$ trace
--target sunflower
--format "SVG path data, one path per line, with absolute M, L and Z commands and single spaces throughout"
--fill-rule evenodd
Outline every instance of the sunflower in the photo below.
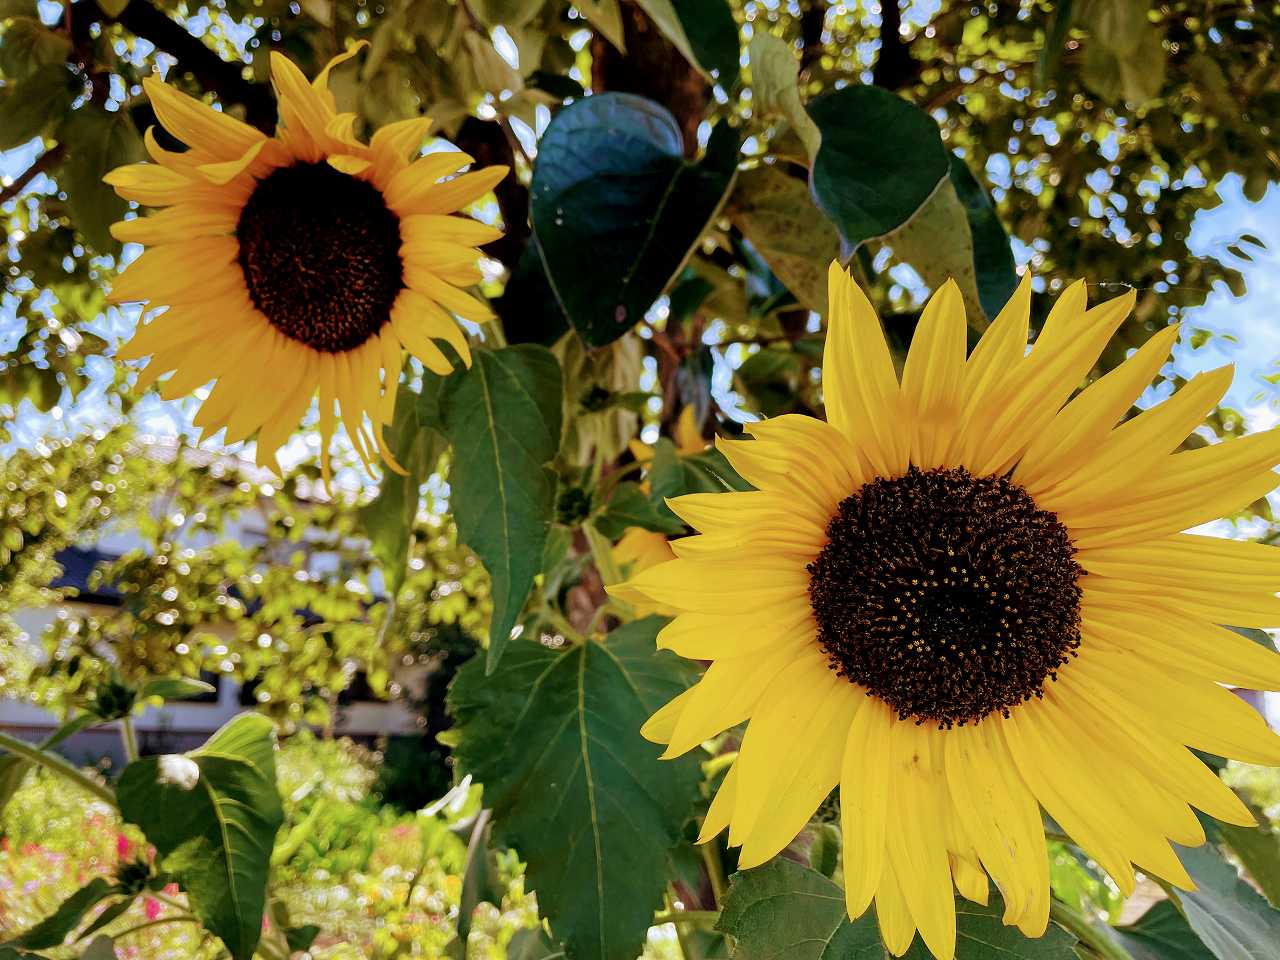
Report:
M 1233 824 L 1255 822 L 1240 800 L 1188 748 L 1255 763 L 1280 764 L 1280 742 L 1258 714 L 1219 683 L 1266 689 L 1280 688 L 1280 656 L 1219 625 L 1264 626 L 1280 624 L 1280 552 L 1268 546 L 1183 532 L 1253 502 L 1277 485 L 1280 432 L 1271 431 L 1193 450 L 1178 448 L 1229 387 L 1229 367 L 1198 375 L 1165 401 L 1121 422 L 1171 350 L 1178 329 L 1164 328 L 1119 366 L 1072 397 L 1134 302 L 1131 293 L 1087 310 L 1082 282 L 1065 289 L 1028 353 L 1029 280 L 1022 285 L 967 358 L 964 308 L 955 284 L 942 286 L 923 311 L 899 380 L 875 312 L 859 288 L 833 264 L 823 376 L 827 421 L 791 414 L 748 426 L 753 439 L 718 445 L 755 491 L 679 497 L 670 506 L 699 533 L 672 543 L 676 559 L 641 572 L 624 586 L 679 612 L 659 634 L 659 646 L 711 664 L 700 681 L 658 711 L 642 730 L 672 758 L 747 720 L 739 753 L 708 809 L 700 840 L 727 830 L 746 870 L 784 849 L 834 788 L 840 790 L 847 911 L 855 919 L 874 902 L 882 937 L 895 956 L 906 952 L 917 930 L 936 958 L 951 960 L 956 940 L 954 893 L 985 903 L 990 875 L 1004 897 L 1004 921 L 1035 937 L 1046 929 L 1051 895 L 1041 807 L 1129 894 L 1138 868 L 1184 889 L 1193 883 L 1167 841 L 1194 846 L 1205 839 L 1193 807 Z
M 162 127 L 188 147 L 183 153 L 166 150 L 148 128 L 144 141 L 153 163 L 132 164 L 112 171 L 104 179 L 125 199 L 164 210 L 151 216 L 114 224 L 116 239 L 148 247 L 113 285 L 111 302 L 147 301 L 151 318 L 118 354 L 123 359 L 151 358 L 139 378 L 140 390 L 167 373 L 160 395 L 171 400 L 216 380 L 193 422 L 207 435 L 225 429 L 224 443 L 235 443 L 257 434 L 258 464 L 279 470 L 275 453 L 292 433 L 318 391 L 322 465 L 327 482 L 336 408 L 359 457 L 369 466 L 378 456 L 394 466 L 381 432 L 392 416 L 404 347 L 433 372 L 447 374 L 453 367 L 435 341 L 445 341 L 469 365 L 468 343 L 455 317 L 481 323 L 492 317 L 488 306 L 459 289 L 480 281 L 477 246 L 497 239 L 501 231 L 454 213 L 488 193 L 508 169 L 489 167 L 446 179 L 473 161 L 457 150 L 418 155 L 432 122 L 424 117 L 385 125 L 365 144 L 354 135 L 355 114 L 339 112 L 326 84 L 331 69 L 359 52 L 362 42 L 329 62 L 312 84 L 286 56 L 271 53 L 271 76 L 279 103 L 280 126 L 272 137 L 148 77 L 144 87 Z

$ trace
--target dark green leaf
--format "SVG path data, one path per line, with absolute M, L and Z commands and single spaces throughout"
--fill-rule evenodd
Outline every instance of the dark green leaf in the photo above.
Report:
M 88 911 L 105 898 L 118 893 L 119 888 L 104 877 L 97 877 L 64 900 L 54 913 L 24 933 L 8 941 L 8 946 L 38 949 L 43 949 L 61 945 L 69 934 L 81 925 Z
M 270 858 L 276 835 L 284 819 L 276 784 L 272 721 L 259 714 L 241 714 L 220 729 L 205 745 L 190 754 L 143 758 L 127 766 L 116 790 L 123 819 L 139 826 L 156 849 L 159 868 L 174 875 L 187 892 L 194 910 L 209 931 L 220 937 L 235 960 L 250 960 L 260 939 Z
M 490 678 L 475 660 L 459 671 L 448 697 L 457 725 L 457 764 L 485 784 L 485 799 L 494 810 L 495 839 L 516 849 L 528 865 L 528 885 L 537 891 L 539 906 L 571 959 L 634 960 L 663 893 L 667 855 L 696 806 L 701 775 L 696 758 L 658 761 L 659 749 L 643 740 L 638 730 L 651 713 L 685 688 L 691 677 L 682 661 L 653 649 L 656 632 L 665 620 L 653 616 L 618 629 L 607 639 L 554 651 L 532 643 L 513 645 Z
M 740 44 L 737 24 L 728 3 L 723 0 L 672 0 L 677 14 L 687 36 L 690 47 L 699 64 L 712 75 L 725 90 L 731 90 L 737 82 L 739 71 Z
M 1010 241 L 985 190 L 961 158 L 951 155 L 950 160 L 950 180 L 966 214 L 972 238 L 974 268 L 978 299 L 987 319 L 994 318 L 1011 297 L 1018 283 Z
M 1171 901 L 1165 900 L 1154 904 L 1135 923 L 1109 929 L 1112 936 L 1137 960 L 1213 960 L 1214 956 L 1203 944 L 1189 925 L 1187 920 Z
M 575 99 L 585 96 L 585 91 L 580 83 L 572 78 L 567 76 L 540 69 L 534 71 L 525 80 L 526 87 L 542 90 L 559 99 Z
M 468 6 L 485 26 L 490 27 L 501 26 L 509 28 L 521 28 L 536 16 L 546 0 L 468 0 Z
M 77 940 L 86 939 L 107 926 L 126 912 L 134 903 L 136 898 L 132 896 L 124 896 L 109 905 L 83 930 L 77 936 Z
M 841 253 L 839 235 L 832 224 L 814 206 L 805 181 L 791 176 L 775 165 L 764 165 L 740 174 L 727 210 L 730 219 L 795 297 L 809 309 L 825 313 L 827 306 L 828 265 Z
M 319 927 L 313 924 L 305 924 L 300 926 L 287 928 L 284 932 L 287 945 L 291 952 L 305 951 L 309 949 L 320 931 Z
M 419 426 L 419 395 L 402 385 L 398 393 L 393 423 L 386 431 L 386 437 L 396 461 L 408 472 L 404 475 L 388 469 L 383 471 L 383 478 L 377 497 L 359 510 L 360 522 L 369 538 L 371 551 L 381 566 L 388 596 L 393 598 L 397 595 L 406 575 L 411 539 L 418 508 L 421 488 L 437 465 L 444 446 L 444 439 L 434 428 Z
M 38 955 L 17 950 L 4 946 L 0 946 L 0 960 L 45 960 L 47 959 Z
M 80 84 L 64 63 L 56 63 L 37 69 L 21 80 L 7 85 L 0 100 L 0 150 L 6 150 L 23 144 L 40 134 L 53 123 L 58 121 L 68 112 Z
M 70 50 L 70 41 L 65 35 L 48 29 L 35 16 L 17 17 L 6 27 L 0 49 L 0 70 L 8 81 L 20 80 L 40 68 L 63 63 Z
M 493 306 L 501 320 L 509 344 L 534 343 L 551 346 L 567 332 L 569 327 L 564 311 L 560 308 L 545 271 L 541 258 L 532 244 L 525 248 L 500 297 L 493 301 Z
M 216 688 L 207 682 L 193 678 L 179 677 L 153 679 L 146 683 L 139 692 L 140 698 L 159 697 L 165 700 L 185 700 L 215 692 Z
M 630 527 L 638 527 L 658 532 L 675 535 L 685 532 L 685 525 L 668 510 L 662 510 L 638 484 L 633 482 L 624 482 L 617 485 L 603 513 L 594 520 L 596 528 L 609 539 L 616 540 Z
M 702 163 L 686 162 L 679 127 L 664 107 L 632 94 L 606 93 L 579 100 L 558 112 L 543 136 L 533 174 L 531 216 L 535 238 L 553 290 L 571 325 L 592 347 L 611 343 L 633 327 L 673 280 L 726 195 L 734 175 L 738 153 L 737 134 L 724 122 L 714 129 Z M 589 268 L 584 264 L 583 251 L 591 251 Z
M 1198 887 L 1194 892 L 1178 891 L 1176 896 L 1190 925 L 1204 944 L 1220 960 L 1274 960 L 1280 939 L 1280 912 L 1270 906 L 1265 899 L 1239 877 L 1235 868 L 1209 845 L 1180 851 L 1180 858 Z
M 553 517 L 555 481 L 546 465 L 556 454 L 560 445 L 563 396 L 560 367 L 554 356 L 542 346 L 527 344 L 494 351 L 477 351 L 471 368 L 447 377 L 440 399 L 441 421 L 454 453 L 450 475 L 451 503 L 461 541 L 477 553 L 492 581 L 493 608 L 487 662 L 489 671 L 496 667 L 540 568 L 548 527 Z
M 59 184 L 68 194 L 68 205 L 75 227 L 94 249 L 101 252 L 112 252 L 118 245 L 109 232 L 110 225 L 121 219 L 129 204 L 101 179 L 113 168 L 139 160 L 143 153 L 143 144 L 128 114 L 120 109 L 111 113 L 91 102 L 71 113 L 59 127 L 58 136 L 68 147 L 70 152 L 59 176 Z
M 1061 56 L 1074 15 L 1075 0 L 1059 0 L 1048 15 L 1051 19 L 1037 65 L 1036 74 L 1036 84 L 1042 88 L 1047 86 L 1055 77 Z
M 1269 825 L 1252 828 L 1215 821 L 1212 828 L 1218 839 L 1236 855 L 1250 876 L 1273 906 L 1280 906 L 1280 837 Z M 1265 817 L 1258 817 L 1262 822 L 1266 822 Z
M 890 92 L 874 86 L 856 85 L 828 94 L 810 104 L 809 113 L 821 131 L 822 143 L 811 170 L 811 187 L 816 202 L 840 231 L 846 260 L 865 240 L 885 235 L 903 224 L 916 213 L 948 174 L 949 162 L 936 122 L 922 110 Z
M 789 860 L 777 859 L 760 868 L 736 874 L 716 928 L 737 938 L 737 960 L 856 960 L 891 960 L 881 941 L 873 908 L 853 923 L 847 917 L 842 889 L 822 875 Z M 955 960 L 1075 960 L 1072 937 L 1053 925 L 1041 939 L 1032 940 L 1002 923 L 1003 905 L 994 892 L 987 907 L 957 899 L 957 941 Z M 917 936 L 905 955 L 906 960 L 927 960 L 932 956 Z

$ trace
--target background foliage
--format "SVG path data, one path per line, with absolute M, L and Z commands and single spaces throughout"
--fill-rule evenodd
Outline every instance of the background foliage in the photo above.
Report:
M 663 538 L 685 532 L 662 498 L 742 485 L 708 442 L 753 416 L 816 411 L 827 262 L 849 259 L 899 348 L 908 342 L 925 293 L 950 274 L 960 283 L 975 336 L 1012 290 L 1015 263 L 1036 273 L 1033 328 L 1063 283 L 1084 276 L 1101 294 L 1132 285 L 1140 298 L 1097 373 L 1224 285 L 1236 294 L 1263 239 L 1242 232 L 1200 256 L 1188 247 L 1192 222 L 1230 175 L 1257 201 L 1279 169 L 1278 8 L 1267 2 L 1104 0 L 900 3 L 732 0 L 226 0 L 206 5 L 159 0 L 0 0 L 0 150 L 12 174 L 0 187 L 7 257 L 0 332 L 0 684 L 51 708 L 73 728 L 131 717 L 147 703 L 193 694 L 202 672 L 243 680 L 288 743 L 275 755 L 270 724 L 247 718 L 219 734 L 220 771 L 206 755 L 131 763 L 115 786 L 91 772 L 67 788 L 13 755 L 0 758 L 0 803 L 5 803 L 0 956 L 117 956 L 281 956 L 309 948 L 314 957 L 474 956 L 632 958 L 643 950 L 699 956 L 847 956 L 880 950 L 871 920 L 849 925 L 837 907 L 838 816 L 825 807 L 778 862 L 732 880 L 733 852 L 689 842 L 737 741 L 731 733 L 693 761 L 661 765 L 636 731 L 646 712 L 692 679 L 684 667 L 653 654 L 654 613 L 607 601 L 602 585 L 664 554 Z M 411 475 L 370 481 L 350 466 L 332 491 L 320 490 L 312 430 L 291 444 L 287 477 L 267 478 L 188 428 L 190 409 L 140 394 L 111 352 L 137 316 L 104 306 L 103 286 L 131 256 L 106 230 L 127 208 L 100 180 L 106 169 L 141 157 L 141 133 L 156 121 L 138 81 L 152 72 L 268 131 L 275 123 L 266 52 L 282 49 L 310 75 L 356 39 L 371 47 L 331 78 L 336 95 L 366 129 L 425 112 L 443 137 L 478 160 L 515 170 L 473 213 L 506 229 L 486 250 L 484 285 L 502 320 L 479 334 L 474 367 L 443 379 L 408 364 L 390 438 Z M 1106 878 L 1064 839 L 1052 843 L 1056 924 L 1048 938 L 1029 943 L 979 910 L 962 917 L 963 956 L 1193 958 L 1273 955 L 1280 897 L 1280 840 L 1265 829 L 1220 831 L 1187 861 L 1202 890 L 1123 906 Z M 357 679 L 383 696 L 412 700 L 429 736 L 394 763 L 303 738 L 328 731 Z M 206 817 L 178 825 L 157 800 L 194 764 L 214 791 L 251 800 L 250 844 L 220 848 Z M 87 611 L 59 584 L 59 552 L 126 528 L 145 546 L 98 568 L 90 585 L 120 598 L 113 612 Z M 61 611 L 30 657 L 9 614 L 51 604 Z M 1274 779 L 1236 768 L 1231 780 L 1274 813 Z M 202 869 L 220 858 L 251 881 L 242 897 Z M 1240 431 L 1241 416 L 1221 409 L 1200 440 Z M 430 668 L 425 688 L 403 688 L 397 671 L 414 663 Z M 86 831 L 59 829 L 93 798 Z M 22 814 L 57 810 L 47 835 Z M 805 895 L 809 906 L 775 915 L 776 903 Z M 185 842 L 201 843 L 202 858 L 175 856 Z

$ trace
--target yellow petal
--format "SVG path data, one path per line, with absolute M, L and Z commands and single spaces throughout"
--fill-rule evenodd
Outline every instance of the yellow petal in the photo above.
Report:
M 911 463 L 925 470 L 950 465 L 949 457 L 961 413 L 966 343 L 966 321 L 963 301 L 958 287 L 953 280 L 948 280 L 935 292 L 926 305 L 916 329 L 904 367 L 901 387 L 904 409 L 909 412 L 909 428 L 912 439 Z
M 143 80 L 144 89 L 161 124 L 171 133 L 189 147 L 206 152 L 219 159 L 232 160 L 243 156 L 253 145 L 267 138 L 262 132 L 247 124 L 197 101 L 156 79 L 149 77 Z
M 493 319 L 493 312 L 489 306 L 436 276 L 431 272 L 407 263 L 405 273 L 406 282 L 410 288 L 436 301 L 440 306 L 461 318 L 477 323 L 483 323 Z
M 697 843 L 705 843 L 721 833 L 728 827 L 733 810 L 736 805 L 737 789 L 737 766 L 734 762 L 727 771 L 710 805 L 697 839 Z
M 433 121 L 427 117 L 416 117 L 388 124 L 375 131 L 371 139 L 370 147 L 374 162 L 374 179 L 384 189 L 390 182 L 392 177 L 407 166 L 406 157 L 416 157 L 430 130 Z
M 452 209 L 447 211 L 427 210 L 419 211 L 413 208 L 433 191 L 438 189 L 441 178 L 452 174 L 475 161 L 472 157 L 457 150 L 432 152 L 418 159 L 396 174 L 389 182 L 384 192 L 387 204 L 403 218 L 416 213 L 453 213 Z
M 902 436 L 900 392 L 891 356 L 877 315 L 863 292 L 846 272 L 834 261 L 829 268 L 829 308 L 827 337 L 823 357 L 823 394 L 827 421 L 849 438 L 878 476 L 896 476 L 906 471 L 909 452 L 906 438 Z
M 114 223 L 110 229 L 113 237 L 123 243 L 155 244 L 183 242 L 195 238 L 233 235 L 238 222 L 238 213 L 230 207 L 209 207 L 193 205 L 175 205 L 148 216 Z
M 852 721 L 845 747 L 840 784 L 841 812 L 846 907 L 850 918 L 855 919 L 863 914 L 876 894 L 885 866 L 885 836 L 887 825 L 890 784 L 889 755 L 890 728 L 894 720 L 891 710 L 883 701 L 869 697 Z
M 407 248 L 419 243 L 448 243 L 471 247 L 477 247 L 501 238 L 503 234 L 501 230 L 465 216 L 432 214 L 418 214 L 402 218 L 400 223 L 401 235 Z

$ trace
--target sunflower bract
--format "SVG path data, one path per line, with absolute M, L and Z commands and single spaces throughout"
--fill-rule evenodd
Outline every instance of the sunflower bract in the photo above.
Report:
M 1192 883 L 1170 845 L 1205 841 L 1194 808 L 1224 821 L 1251 826 L 1252 815 L 1191 749 L 1257 763 L 1280 764 L 1280 737 L 1224 684 L 1280 689 L 1280 656 L 1221 626 L 1280 626 L 1280 550 L 1185 531 L 1238 510 L 1277 486 L 1280 430 L 1187 451 L 1179 448 L 1230 385 L 1229 369 L 1201 373 L 1166 401 L 1124 420 L 1177 339 L 1177 328 L 1162 330 L 1116 369 L 1079 391 L 1106 343 L 1133 306 L 1132 293 L 1088 309 L 1082 282 L 1064 290 L 1028 352 L 1029 277 L 967 357 L 964 308 L 954 283 L 937 291 L 921 315 L 900 380 L 873 308 L 849 276 L 833 264 L 822 381 L 828 421 L 792 414 L 746 426 L 753 439 L 718 443 L 725 456 L 755 491 L 676 497 L 670 505 L 698 534 L 671 543 L 676 559 L 640 570 L 618 592 L 676 612 L 657 644 L 710 665 L 700 682 L 655 713 L 642 731 L 674 757 L 746 720 L 741 749 L 707 812 L 702 841 L 726 829 L 744 870 L 763 863 L 788 845 L 832 790 L 840 789 L 847 910 L 855 918 L 874 902 L 883 938 L 894 955 L 905 953 L 917 931 L 938 960 L 952 959 L 956 940 L 954 893 L 985 903 L 989 876 L 1004 895 L 1004 921 L 1035 937 L 1047 928 L 1050 900 L 1042 808 L 1129 894 L 1138 868 L 1186 889 Z

